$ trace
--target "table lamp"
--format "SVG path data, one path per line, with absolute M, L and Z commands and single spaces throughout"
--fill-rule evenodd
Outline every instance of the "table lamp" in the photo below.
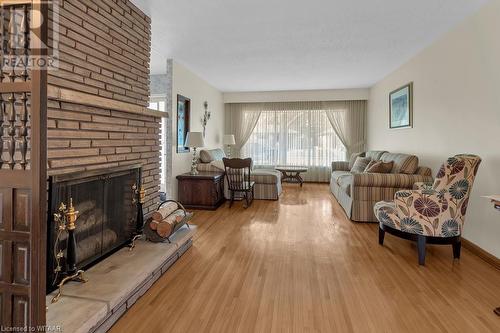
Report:
M 197 175 L 198 173 L 197 166 L 196 151 L 198 147 L 204 147 L 204 143 L 203 136 L 202 132 L 188 132 L 186 137 L 185 146 L 188 147 L 193 148 L 194 152 L 193 151 L 193 156 L 190 174 L 193 175 Z
M 235 145 L 235 138 L 233 134 L 226 134 L 228 135 L 224 135 L 223 140 L 223 144 L 226 145 L 227 145 L 227 155 L 230 159 L 231 155 L 231 145 Z

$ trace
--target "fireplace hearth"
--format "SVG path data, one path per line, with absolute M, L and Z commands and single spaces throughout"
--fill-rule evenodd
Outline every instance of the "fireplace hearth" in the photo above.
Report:
M 141 184 L 141 165 L 132 165 L 123 167 L 58 175 L 49 178 L 49 212 L 47 228 L 47 294 L 56 289 L 59 282 L 65 276 L 56 269 L 59 265 L 63 273 L 67 268 L 68 233 L 63 232 L 58 235 L 59 224 L 54 220 L 54 213 L 58 212 L 61 203 L 68 205 L 71 199 L 78 214 L 75 231 L 76 247 L 76 264 L 79 269 L 87 269 L 123 247 L 129 244 L 136 233 L 136 227 L 138 208 L 136 190 Z M 58 262 L 56 257 L 59 252 L 64 255 Z

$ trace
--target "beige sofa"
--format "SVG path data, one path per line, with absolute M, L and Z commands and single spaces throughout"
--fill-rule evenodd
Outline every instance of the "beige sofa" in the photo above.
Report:
M 344 210 L 346 214 L 351 220 L 359 222 L 378 222 L 373 211 L 373 206 L 380 201 L 392 201 L 397 190 L 412 189 L 414 183 L 419 182 L 432 182 L 431 169 L 426 167 L 419 167 L 418 162 L 418 157 L 414 155 L 389 153 L 385 151 L 369 151 L 363 153 L 353 154 L 349 162 L 332 162 L 332 172 L 330 184 L 331 191 Z M 391 172 L 386 174 L 366 173 L 354 173 L 349 170 L 357 156 L 369 157 L 373 160 L 381 160 L 385 162 L 394 162 Z

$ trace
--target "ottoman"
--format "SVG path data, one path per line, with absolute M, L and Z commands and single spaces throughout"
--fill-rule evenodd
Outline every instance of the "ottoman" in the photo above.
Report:
M 282 193 L 281 178 L 281 172 L 273 169 L 253 169 L 251 176 L 251 181 L 255 181 L 254 189 L 255 199 L 260 200 L 278 200 L 281 193 Z
M 282 192 L 281 177 L 281 172 L 273 169 L 253 169 L 251 173 L 251 181 L 255 182 L 254 187 L 254 200 L 278 200 Z M 230 199 L 230 193 L 228 189 L 227 183 L 227 179 L 225 179 L 225 183 L 224 194 L 226 199 Z M 235 200 L 240 200 L 241 198 L 236 194 Z

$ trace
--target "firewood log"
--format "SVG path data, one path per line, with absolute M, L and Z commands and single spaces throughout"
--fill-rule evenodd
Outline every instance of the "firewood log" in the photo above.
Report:
M 81 202 L 75 205 L 75 209 L 82 215 L 88 212 L 90 212 L 96 209 L 96 201 L 92 200 L 86 200 L 88 201 Z
M 165 238 L 171 235 L 172 232 L 174 228 L 174 223 L 171 222 L 173 221 L 168 221 L 164 220 L 157 225 L 157 229 L 156 230 L 159 236 Z
M 158 224 L 162 222 L 159 222 L 152 219 L 149 220 L 149 225 L 152 230 L 157 230 Z
M 161 221 L 163 220 L 172 213 L 176 210 L 178 209 L 178 207 L 177 203 L 173 202 L 169 202 L 161 207 L 159 210 L 155 211 L 152 215 L 152 219 L 157 221 Z
M 173 212 L 163 220 L 173 221 L 175 222 L 174 224 L 181 222 L 185 215 L 185 214 L 184 210 L 180 209 L 177 209 L 177 210 Z
M 185 211 L 181 209 L 177 209 L 177 210 L 173 212 L 160 222 L 153 220 L 151 221 L 150 226 L 152 230 L 156 230 L 159 235 L 164 238 L 171 235 L 176 224 L 182 221 L 185 215 Z

